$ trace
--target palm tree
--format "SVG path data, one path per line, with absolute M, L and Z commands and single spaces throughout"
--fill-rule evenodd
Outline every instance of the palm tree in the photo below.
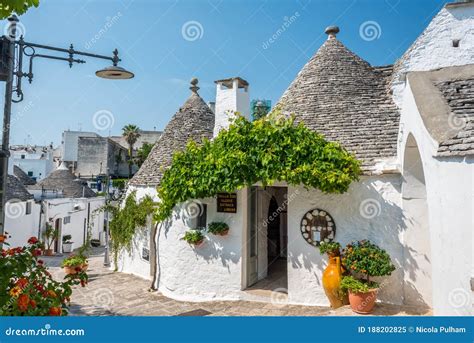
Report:
M 129 125 L 125 125 L 122 129 L 122 135 L 125 139 L 127 142 L 129 146 L 129 177 L 130 179 L 132 175 L 133 157 L 133 147 L 134 145 L 137 141 L 140 136 L 139 130 L 140 132 L 140 130 L 138 126 L 131 124 L 127 124 Z

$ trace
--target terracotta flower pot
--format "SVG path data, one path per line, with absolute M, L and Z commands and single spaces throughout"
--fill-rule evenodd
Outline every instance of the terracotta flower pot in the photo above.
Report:
M 190 243 L 193 245 L 195 246 L 193 247 L 197 247 L 196 248 L 201 246 L 203 244 L 204 240 L 204 239 L 201 240 L 195 243 Z
M 376 299 L 378 289 L 371 289 L 370 291 L 365 293 L 357 292 L 353 292 L 349 291 L 349 302 L 351 307 L 354 312 L 361 314 L 370 314 L 374 307 Z
M 226 236 L 228 234 L 229 230 L 229 228 L 227 228 L 227 229 L 219 233 L 217 233 L 217 235 L 222 236 Z
M 343 300 L 341 296 L 340 288 L 340 284 L 342 279 L 342 271 L 339 256 L 329 256 L 329 263 L 324 272 L 323 271 L 322 281 L 324 290 L 330 302 L 332 308 L 337 308 L 343 306 Z
M 79 272 L 75 269 L 79 266 L 67 266 L 63 267 L 63 268 L 66 275 L 73 275 L 78 273 Z M 86 263 L 78 267 L 82 268 L 81 269 L 81 271 L 87 271 L 88 267 L 88 264 Z
M 44 255 L 47 256 L 53 256 L 54 252 L 53 253 L 53 249 L 45 249 L 44 251 Z

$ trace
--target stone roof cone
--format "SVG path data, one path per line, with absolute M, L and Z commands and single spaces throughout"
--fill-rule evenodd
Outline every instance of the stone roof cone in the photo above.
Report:
M 214 123 L 215 119 L 214 114 L 198 93 L 199 88 L 197 79 L 193 78 L 190 83 L 191 94 L 179 110 L 173 116 L 165 128 L 162 135 L 155 144 L 149 155 L 139 170 L 130 181 L 130 185 L 141 186 L 155 186 L 159 185 L 164 169 L 170 166 L 174 152 L 184 149 L 187 143 L 191 140 L 199 142 L 204 138 L 211 139 L 213 135 Z
M 312 58 L 306 64 L 282 96 L 279 102 L 285 112 L 294 113 L 297 121 L 303 121 L 306 126 L 322 134 L 329 140 L 338 142 L 351 152 L 355 153 L 356 157 L 362 160 L 362 169 L 369 174 L 379 160 L 396 156 L 399 114 L 388 91 L 389 79 L 392 71 L 392 67 L 374 67 L 346 48 L 336 37 L 339 27 L 331 26 L 326 29 L 328 38 Z
M 56 169 L 52 172 L 45 178 L 34 185 L 28 187 L 28 189 L 37 190 L 62 191 L 62 197 L 68 198 L 95 197 L 96 193 L 86 185 L 82 183 L 82 181 L 77 179 L 63 163 Z

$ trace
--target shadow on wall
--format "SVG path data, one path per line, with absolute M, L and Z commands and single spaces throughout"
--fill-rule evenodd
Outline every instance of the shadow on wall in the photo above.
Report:
M 373 179 L 365 179 L 353 185 L 347 193 L 339 195 L 328 195 L 318 191 L 300 192 L 304 199 L 299 203 L 301 208 L 297 208 L 293 211 L 293 217 L 289 217 L 289 230 L 299 230 L 293 242 L 289 242 L 288 256 L 289 262 L 294 270 L 303 268 L 309 271 L 316 280 L 322 285 L 321 275 L 327 264 L 327 257 L 321 256 L 318 249 L 308 244 L 300 234 L 300 220 L 306 211 L 317 208 L 327 211 L 333 217 L 336 227 L 336 240 L 343 246 L 353 241 L 368 239 L 378 245 L 389 253 L 396 268 L 390 277 L 374 278 L 375 281 L 383 282 L 380 291 L 380 299 L 385 302 L 404 304 L 404 290 L 412 289 L 411 299 L 415 298 L 418 306 L 428 307 L 421 294 L 416 291 L 415 287 L 411 284 L 404 285 L 405 273 L 410 273 L 414 279 L 417 274 L 412 272 L 420 268 L 415 257 L 419 252 L 405 248 L 401 240 L 407 228 L 403 211 L 398 204 L 387 200 L 383 195 L 390 190 L 385 189 L 387 181 L 400 193 L 400 178 L 392 176 L 386 179 L 381 177 L 379 182 L 373 182 Z

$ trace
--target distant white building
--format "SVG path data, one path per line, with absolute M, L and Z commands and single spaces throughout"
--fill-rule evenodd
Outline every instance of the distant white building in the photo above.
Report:
M 19 166 L 27 175 L 35 180 L 39 181 L 48 176 L 49 173 L 55 168 L 55 164 L 53 156 L 54 149 L 53 149 L 52 145 L 48 146 L 15 145 L 10 147 L 9 169 L 11 174 L 14 166 Z
M 61 152 L 61 160 L 66 163 L 67 167 L 74 172 L 77 167 L 78 155 L 78 143 L 80 137 L 102 137 L 96 133 L 92 132 L 78 131 L 73 131 L 67 130 L 62 133 Z

